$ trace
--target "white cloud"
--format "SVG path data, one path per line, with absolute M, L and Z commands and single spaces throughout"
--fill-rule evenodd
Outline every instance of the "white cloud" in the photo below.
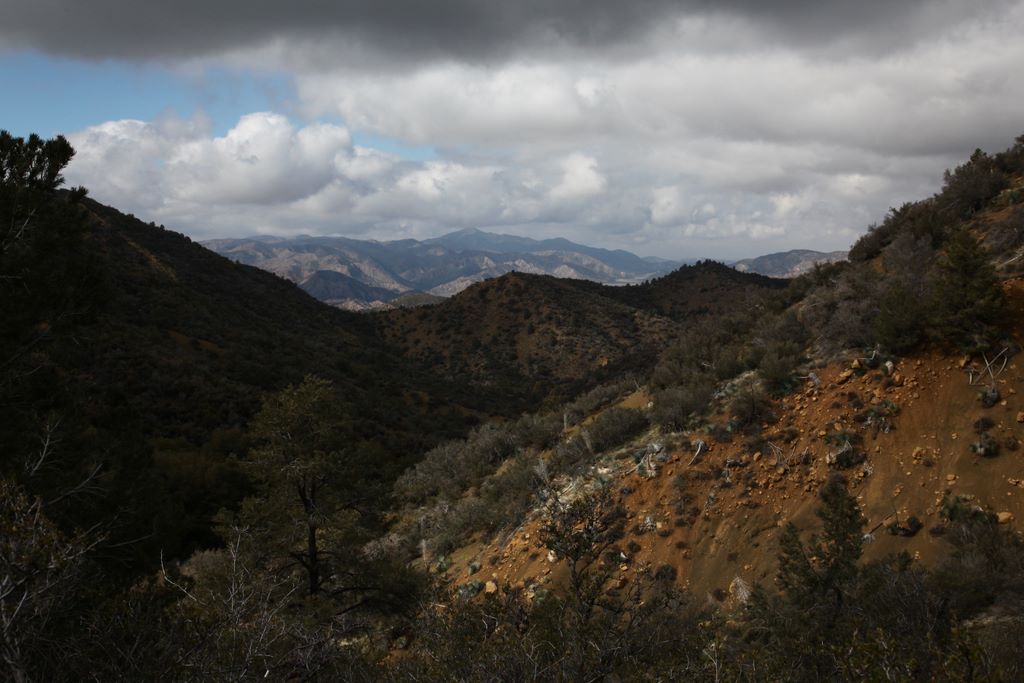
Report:
M 938 190 L 942 170 L 963 160 L 975 147 L 998 151 L 1024 131 L 1024 40 L 1024 2 L 993 2 L 974 15 L 948 0 L 919 6 L 915 16 L 926 29 L 905 39 L 886 26 L 838 32 L 837 42 L 798 39 L 784 26 L 764 18 L 759 5 L 724 16 L 700 14 L 662 23 L 640 43 L 620 43 L 610 50 L 522 51 L 497 59 L 444 59 L 351 66 L 324 43 L 279 38 L 256 47 L 234 49 L 226 61 L 294 68 L 296 111 L 308 121 L 341 120 L 343 125 L 293 123 L 277 114 L 250 114 L 223 137 L 213 137 L 204 121 L 117 121 L 83 131 L 72 139 L 79 151 L 68 179 L 89 186 L 96 197 L 200 236 L 254 232 L 334 232 L 379 237 L 422 236 L 462 227 L 501 229 L 539 236 L 558 234 L 599 245 L 679 257 L 752 255 L 750 240 L 759 240 L 756 251 L 801 247 L 841 249 L 890 207 Z M 420 162 L 353 144 L 350 130 L 437 149 L 440 159 Z M 807 22 L 824 21 L 809 4 Z
M 284 116 L 270 113 L 255 113 L 244 116 L 224 137 L 192 140 L 180 144 L 166 163 L 165 181 L 171 194 L 167 199 L 206 203 L 247 204 L 278 204 L 305 198 L 322 190 L 336 174 L 336 159 L 343 165 L 352 152 L 349 131 L 338 126 L 318 124 L 296 130 Z
M 597 162 L 594 158 L 581 154 L 572 154 L 564 159 L 561 164 L 563 172 L 561 181 L 550 190 L 550 197 L 555 200 L 575 200 L 588 198 L 603 191 L 607 185 L 607 179 L 599 172 Z
M 77 153 L 66 175 L 70 184 L 84 184 L 97 196 L 126 207 L 142 210 L 151 210 L 160 207 L 165 199 L 162 179 L 164 162 L 171 156 L 178 145 L 207 136 L 209 132 L 209 123 L 201 119 L 186 121 L 175 119 L 166 119 L 150 123 L 134 120 L 111 121 L 70 136 Z

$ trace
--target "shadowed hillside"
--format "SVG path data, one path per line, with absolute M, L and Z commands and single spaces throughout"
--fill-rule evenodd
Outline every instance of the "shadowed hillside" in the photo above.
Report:
M 551 398 L 568 398 L 582 390 L 628 371 L 648 372 L 662 349 L 677 337 L 686 324 L 700 318 L 765 306 L 771 294 L 787 286 L 785 282 L 740 273 L 719 264 L 705 263 L 681 268 L 668 276 L 640 285 L 614 287 L 583 281 L 514 273 L 473 286 L 444 303 L 426 308 L 387 312 L 374 317 L 383 337 L 411 358 L 443 372 L 447 378 L 507 390 L 509 399 L 527 405 Z
M 380 344 L 367 318 L 322 305 L 292 283 L 252 267 L 235 264 L 179 234 L 144 223 L 95 202 L 65 193 L 38 198 L 31 214 L 33 230 L 4 250 L 3 332 L 0 336 L 0 404 L 5 414 L 0 426 L 4 471 L 17 472 L 33 457 L 33 493 L 62 501 L 49 514 L 79 524 L 115 520 L 109 533 L 114 540 L 137 539 L 117 550 L 151 566 L 162 547 L 169 555 L 210 542 L 210 520 L 220 507 L 235 505 L 245 490 L 245 480 L 234 459 L 249 449 L 243 430 L 266 396 L 313 373 L 333 381 L 348 416 L 349 457 L 374 459 L 379 481 L 389 481 L 422 450 L 444 438 L 462 433 L 478 419 L 459 405 L 484 401 L 416 369 Z M 64 494 L 84 481 L 86 486 L 72 498 Z

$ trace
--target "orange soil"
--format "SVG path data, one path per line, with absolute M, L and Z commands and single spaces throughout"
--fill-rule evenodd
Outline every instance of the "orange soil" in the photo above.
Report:
M 863 473 L 859 465 L 845 471 L 875 540 L 864 547 L 868 561 L 903 550 L 927 565 L 946 554 L 949 544 L 926 531 L 940 523 L 939 503 L 947 493 L 972 497 L 972 502 L 992 511 L 1012 514 L 1015 526 L 1024 519 L 1024 471 L 1024 450 L 1003 448 L 998 458 L 982 458 L 969 451 L 975 420 L 985 415 L 995 423 L 990 433 L 1001 443 L 1024 438 L 1021 358 L 1013 357 L 997 380 L 1002 402 L 987 410 L 980 405 L 978 386 L 969 386 L 964 358 L 933 351 L 897 361 L 892 381 L 879 370 L 859 370 L 849 376 L 850 363 L 835 363 L 816 371 L 821 386 L 809 382 L 800 392 L 787 396 L 775 406 L 781 420 L 765 427 L 764 436 L 782 452 L 750 453 L 741 437 L 719 444 L 705 434 L 689 434 L 690 440 L 705 439 L 711 450 L 690 466 L 692 452 L 674 452 L 653 479 L 632 471 L 613 482 L 629 514 L 627 535 L 618 544 L 624 549 L 633 540 L 642 548 L 617 570 L 627 579 L 646 563 L 675 565 L 679 584 L 701 594 L 728 588 L 736 576 L 752 583 L 771 584 L 777 567 L 777 541 L 782 525 L 791 521 L 807 532 L 816 528 L 817 493 L 831 471 L 824 457 L 837 447 L 821 438 L 830 431 L 853 430 L 861 434 L 871 471 Z M 463 548 L 454 555 L 450 577 L 456 582 L 478 579 L 502 585 L 559 583 L 564 577 L 562 562 L 550 562 L 537 534 L 538 520 L 532 519 L 508 538 Z M 899 407 L 890 432 L 875 434 L 852 420 L 859 411 L 850 405 L 850 392 L 855 392 L 866 408 L 888 399 Z M 1024 337 L 1024 281 L 1014 279 L 1005 286 L 1015 314 L 1014 333 L 1018 341 Z M 731 469 L 734 486 L 724 489 L 717 478 L 698 480 L 696 474 L 731 460 L 747 463 Z M 904 521 L 913 514 L 925 525 L 912 539 L 889 535 L 884 526 L 895 520 Z M 637 536 L 630 530 L 649 515 L 658 529 Z M 647 396 L 639 392 L 626 399 L 631 408 L 646 404 Z M 469 578 L 465 567 L 475 558 L 484 568 Z M 789 444 L 782 443 L 781 432 L 793 428 L 799 435 Z M 689 475 L 682 490 L 672 480 L 677 473 Z M 692 497 L 678 514 L 682 492 Z M 742 478 L 753 472 L 746 496 Z M 620 461 L 623 471 L 632 468 L 632 459 Z M 684 527 L 674 525 L 679 516 L 689 521 Z M 695 506 L 698 513 L 689 525 Z

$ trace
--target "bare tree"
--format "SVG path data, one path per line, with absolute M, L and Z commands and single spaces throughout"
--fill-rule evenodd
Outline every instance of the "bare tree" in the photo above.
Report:
M 51 656 L 49 637 L 52 624 L 60 618 L 67 607 L 66 601 L 80 589 L 86 555 L 101 539 L 88 533 L 71 536 L 64 535 L 43 515 L 43 505 L 40 499 L 30 499 L 19 486 L 0 479 L 0 528 L 3 532 L 0 542 L 0 656 L 10 679 L 19 683 L 34 679 L 33 670 Z

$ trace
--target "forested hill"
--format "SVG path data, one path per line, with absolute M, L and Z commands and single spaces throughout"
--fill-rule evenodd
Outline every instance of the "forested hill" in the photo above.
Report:
M 506 403 L 528 411 L 554 399 L 567 400 L 600 382 L 619 379 L 627 372 L 649 373 L 661 351 L 677 339 L 683 329 L 699 320 L 779 304 L 788 281 L 741 273 L 718 263 L 703 262 L 645 283 L 631 286 L 611 286 L 588 281 L 521 273 L 512 273 L 474 285 L 446 301 L 433 306 L 383 312 L 369 316 L 379 328 L 381 336 L 411 359 L 484 391 L 500 391 Z
M 265 396 L 314 373 L 333 382 L 349 416 L 350 452 L 374 461 L 379 479 L 389 481 L 423 450 L 445 438 L 461 434 L 477 417 L 462 404 L 483 401 L 421 371 L 381 344 L 365 318 L 321 304 L 292 283 L 253 267 L 235 264 L 174 232 L 150 225 L 72 192 L 38 195 L 23 237 L 4 245 L 0 343 L 0 404 L 5 412 L 0 429 L 5 472 L 19 471 L 23 462 L 40 455 L 40 441 L 49 439 L 50 450 L 34 478 L 34 492 L 49 500 L 88 479 L 87 489 L 70 505 L 51 505 L 50 516 L 73 515 L 76 526 L 117 518 L 112 539 L 147 538 L 124 548 L 152 564 L 162 548 L 168 555 L 204 542 L 213 513 L 243 496 L 246 487 L 232 459 L 248 449 L 244 429 Z M 3 210 L 22 211 L 23 193 L 4 202 Z
M 89 366 L 110 370 L 111 376 L 96 385 L 119 384 L 148 417 L 147 432 L 166 436 L 172 434 L 195 440 L 220 425 L 241 423 L 251 414 L 263 391 L 276 390 L 313 372 L 336 383 L 355 418 L 355 432 L 363 437 L 401 439 L 422 432 L 414 425 L 421 412 L 401 399 L 412 391 L 427 391 L 458 403 L 453 388 L 416 371 L 379 343 L 364 317 L 325 306 L 288 281 L 252 267 L 235 264 L 172 231 L 145 224 L 113 209 L 86 199 L 84 206 L 89 227 L 84 242 L 85 251 L 93 255 L 107 294 L 97 302 L 95 324 L 83 331 L 96 353 Z M 444 434 L 444 414 L 434 423 Z

